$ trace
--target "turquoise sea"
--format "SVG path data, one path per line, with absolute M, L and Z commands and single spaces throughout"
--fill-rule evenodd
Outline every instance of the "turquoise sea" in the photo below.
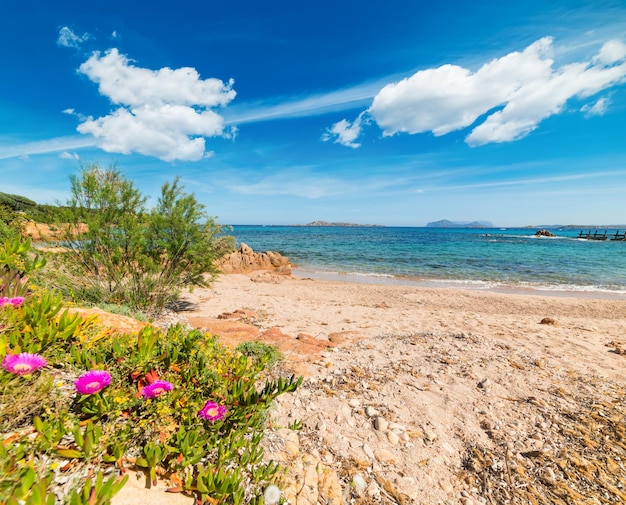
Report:
M 296 275 L 323 278 L 338 278 L 353 281 L 464 287 L 500 291 L 538 291 L 626 299 L 626 241 L 595 241 L 576 238 L 580 230 L 568 229 L 550 229 L 557 238 L 534 237 L 536 230 L 527 228 L 467 229 L 404 227 L 353 227 L 251 226 L 237 225 L 231 232 L 239 243 L 246 243 L 256 251 L 279 251 L 297 265 Z M 609 230 L 607 235 L 612 236 L 616 230 Z

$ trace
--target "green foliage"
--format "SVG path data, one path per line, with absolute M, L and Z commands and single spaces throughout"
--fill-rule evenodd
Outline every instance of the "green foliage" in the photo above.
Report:
M 128 479 L 128 475 L 116 477 L 111 477 L 105 481 L 102 471 L 98 473 L 94 482 L 89 476 L 85 482 L 82 488 L 78 490 L 74 489 L 70 496 L 69 505 L 106 505 L 110 503 L 111 499 L 124 485 Z
M 0 192 L 0 204 L 4 205 L 16 211 L 23 211 L 29 208 L 37 205 L 35 202 L 23 196 L 11 194 L 4 193 Z
M 225 505 L 262 504 L 262 490 L 279 479 L 281 470 L 274 461 L 264 461 L 262 443 L 268 408 L 277 396 L 297 390 L 302 381 L 301 377 L 280 377 L 269 380 L 262 379 L 270 355 L 278 351 L 270 346 L 250 346 L 245 353 L 220 346 L 215 338 L 196 330 L 190 331 L 179 325 L 170 328 L 166 334 L 150 326 L 135 334 L 120 334 L 96 326 L 92 321 L 68 316 L 57 294 L 33 294 L 21 305 L 0 307 L 0 358 L 27 350 L 45 357 L 49 365 L 22 376 L 0 369 L 0 428 L 13 431 L 0 444 L 0 503 L 42 505 L 62 503 L 69 505 L 106 505 L 125 483 L 124 468 L 146 469 L 152 484 L 161 475 L 167 475 L 180 491 L 194 495 L 199 502 Z M 84 371 L 106 370 L 112 377 L 111 384 L 94 394 L 77 395 L 73 383 Z M 73 484 L 61 503 L 55 498 L 58 476 Z M 173 387 L 150 396 L 144 388 L 165 380 Z M 208 404 L 222 407 L 221 413 L 201 416 L 200 411 Z M 9 256 L 6 246 L 0 248 L 0 258 Z
M 150 210 L 146 206 L 146 198 L 117 168 L 103 169 L 95 165 L 83 169 L 80 176 L 71 177 L 72 198 L 68 201 L 62 220 L 65 225 L 65 244 L 70 251 L 62 256 L 67 259 L 66 266 L 71 275 L 70 282 L 77 297 L 93 302 L 125 304 L 134 309 L 152 309 L 158 311 L 178 297 L 182 289 L 208 285 L 218 273 L 214 261 L 233 248 L 233 238 L 221 236 L 222 229 L 207 213 L 194 196 L 184 192 L 178 180 L 163 185 L 156 207 Z
M 66 309 L 62 311 L 62 300 L 60 295 L 47 293 L 35 299 L 27 300 L 19 311 L 13 310 L 7 315 L 8 329 L 0 335 L 0 352 L 10 348 L 12 353 L 28 352 L 33 353 L 40 353 L 44 352 L 53 345 L 61 345 L 71 341 L 75 331 L 81 321 L 79 315 L 70 316 Z
M 2 199 L 1 200 L 2 193 L 0 193 L 0 241 L 3 242 L 9 239 L 14 239 L 20 236 L 23 229 L 23 219 L 18 212 L 5 204 L 1 203 Z
M 26 296 L 28 291 L 26 284 L 32 274 L 45 266 L 47 260 L 37 255 L 33 256 L 29 255 L 31 244 L 30 240 L 23 241 L 18 237 L 6 240 L 0 250 L 0 296 L 9 297 Z
M 100 303 L 96 305 L 105 312 L 131 317 L 136 320 L 145 322 L 149 320 L 145 313 L 140 311 L 134 310 L 130 307 L 126 305 L 115 304 L 107 303 Z
M 0 208 L 4 207 L 7 211 L 11 213 L 15 216 L 19 216 L 21 220 L 31 220 L 42 223 L 52 223 L 58 218 L 60 210 L 58 206 L 43 204 L 39 204 L 23 196 L 0 192 Z M 0 229 L 3 220 L 2 216 L 5 215 L 0 209 Z M 0 240 L 2 239 L 0 234 Z
M 270 368 L 283 359 L 283 356 L 276 345 L 272 345 L 259 341 L 247 341 L 249 342 L 244 342 L 238 345 L 236 349 L 241 353 L 259 362 L 264 366 Z

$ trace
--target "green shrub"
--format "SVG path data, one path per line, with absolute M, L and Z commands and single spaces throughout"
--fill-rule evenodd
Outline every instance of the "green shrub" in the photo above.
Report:
M 24 220 L 17 211 L 3 203 L 0 203 L 0 243 L 10 239 L 18 238 L 22 233 Z
M 13 213 L 20 215 L 22 219 L 29 220 L 29 219 L 39 223 L 52 223 L 59 215 L 61 210 L 58 206 L 43 204 L 39 204 L 23 196 L 19 195 L 9 194 L 0 192 L 0 208 L 3 207 Z M 2 212 L 0 212 L 0 224 L 2 221 Z
M 261 341 L 250 341 L 241 343 L 237 346 L 236 350 L 241 353 L 255 360 L 264 366 L 270 368 L 277 364 L 277 363 L 283 359 L 283 356 L 276 345 L 271 345 Z
M 63 255 L 71 286 L 76 296 L 95 303 L 102 302 L 127 305 L 134 309 L 159 311 L 169 302 L 175 300 L 183 289 L 209 285 L 218 273 L 214 261 L 233 248 L 234 240 L 221 234 L 223 229 L 205 213 L 204 207 L 194 196 L 184 192 L 178 180 L 163 185 L 156 207 L 152 209 L 146 208 L 146 197 L 119 171 L 113 168 L 103 169 L 93 164 L 71 179 L 71 197 L 63 213 L 65 235 L 64 239 L 68 252 Z
M 14 237 L 0 243 L 0 297 L 23 297 L 27 295 L 27 284 L 31 275 L 45 266 L 47 260 L 38 255 L 32 256 L 30 253 L 31 240 L 22 241 L 21 237 Z

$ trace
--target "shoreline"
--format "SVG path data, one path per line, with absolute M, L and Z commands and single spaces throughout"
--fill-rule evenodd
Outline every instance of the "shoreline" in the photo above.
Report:
M 428 288 L 457 289 L 484 292 L 491 292 L 505 294 L 536 295 L 540 296 L 584 298 L 614 300 L 626 300 L 626 290 L 622 291 L 594 288 L 594 286 L 573 286 L 569 289 L 557 286 L 543 285 L 538 284 L 534 285 L 509 284 L 497 282 L 443 279 L 425 279 L 416 277 L 400 276 L 389 274 L 329 271 L 314 270 L 306 267 L 294 266 L 292 272 L 294 276 L 328 281 L 361 284 L 372 284 L 419 287 Z

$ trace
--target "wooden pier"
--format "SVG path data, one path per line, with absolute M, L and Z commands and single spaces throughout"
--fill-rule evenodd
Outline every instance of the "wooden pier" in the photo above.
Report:
M 607 240 L 614 241 L 626 241 L 626 231 L 620 233 L 620 230 L 618 230 L 612 235 L 608 235 L 608 230 L 604 230 L 604 232 L 600 233 L 596 229 L 592 234 L 591 231 L 592 230 L 586 231 L 581 230 L 576 238 L 582 239 L 603 241 Z

